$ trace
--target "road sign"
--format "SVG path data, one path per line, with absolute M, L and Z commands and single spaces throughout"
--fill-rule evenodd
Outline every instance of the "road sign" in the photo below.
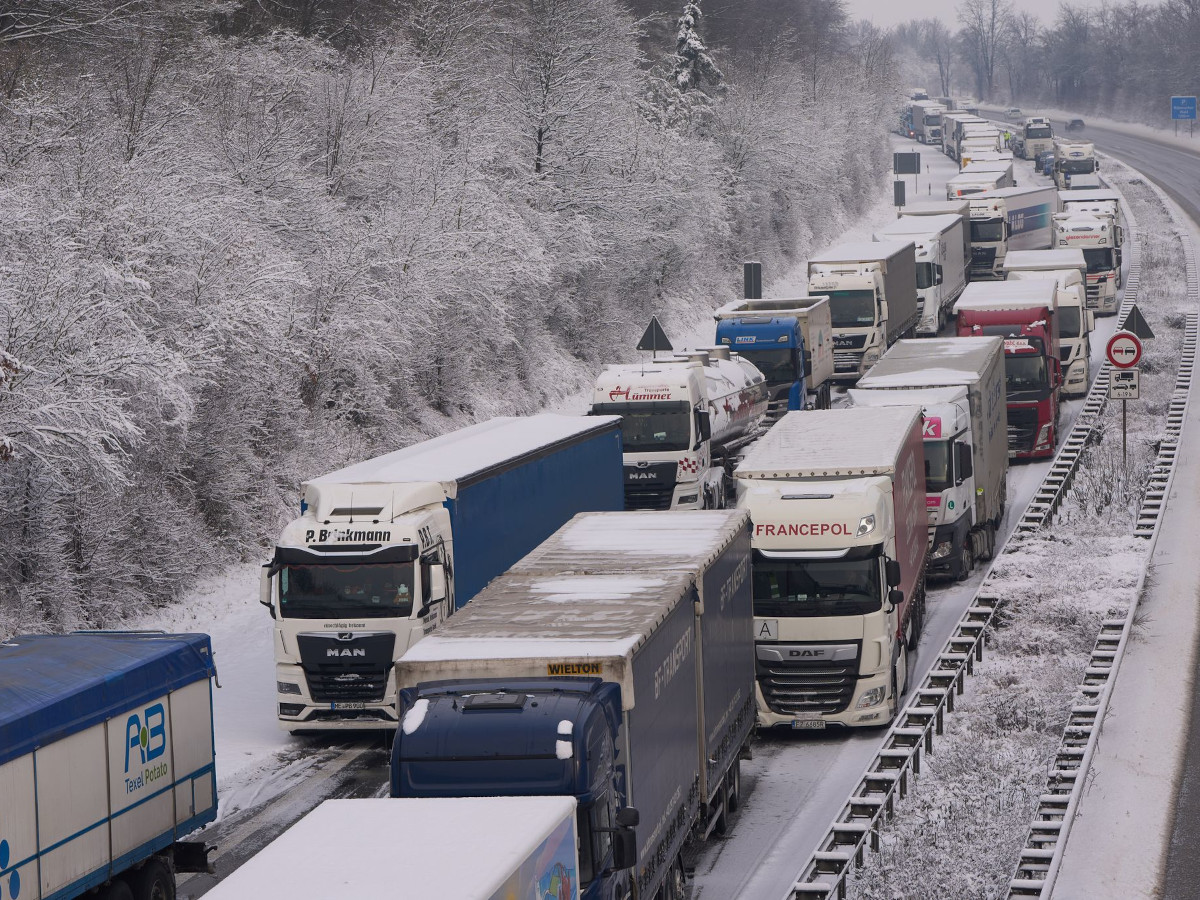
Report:
M 906 185 L 904 181 L 900 180 L 893 181 L 894 193 L 894 206 L 901 207 L 905 206 L 905 191 Z
M 638 344 L 636 349 L 644 351 L 667 351 L 673 349 L 656 316 L 652 316 L 652 320 Z
M 920 174 L 921 169 L 920 156 L 920 152 L 897 152 L 893 154 L 893 173 L 897 175 L 911 174 L 915 175 Z
M 1154 334 L 1150 327 L 1140 312 L 1135 304 L 1130 309 L 1129 313 L 1123 323 L 1123 330 L 1131 332 L 1141 339 L 1146 340 L 1154 338 Z
M 1140 399 L 1140 371 L 1136 368 L 1113 371 L 1109 386 L 1109 398 L 1125 400 L 1132 399 Z
M 1127 369 L 1137 365 L 1141 358 L 1143 349 L 1140 339 L 1134 334 L 1128 331 L 1118 331 L 1107 341 L 1106 352 L 1107 358 L 1112 365 L 1120 369 Z
M 1170 98 L 1171 106 L 1171 118 L 1174 120 L 1197 120 L 1197 98 L 1194 96 L 1173 96 Z

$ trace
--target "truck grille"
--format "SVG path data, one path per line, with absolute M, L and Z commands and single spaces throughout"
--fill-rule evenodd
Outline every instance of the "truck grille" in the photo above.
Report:
M 674 491 L 674 484 L 667 486 L 659 486 L 647 485 L 634 487 L 629 485 L 625 486 L 625 510 L 670 510 Z
M 1086 304 L 1089 309 L 1094 309 L 1098 307 L 1100 294 L 1100 285 L 1097 281 L 1096 283 L 1089 283 L 1086 288 Z
M 1074 351 L 1074 346 L 1062 345 L 1060 348 L 1060 355 L 1061 361 L 1065 363 L 1069 361 Z
M 357 701 L 376 702 L 383 700 L 392 663 L 395 638 L 394 634 L 366 633 L 352 634 L 342 638 L 335 635 L 316 635 L 302 634 L 297 637 L 301 663 L 312 699 L 320 703 L 335 703 L 343 701 Z
M 858 661 L 856 652 L 854 659 L 830 661 L 784 661 L 757 659 L 756 664 L 757 676 L 766 704 L 776 714 L 790 716 L 840 713 L 847 708 L 853 696 L 857 679 Z
M 857 373 L 862 356 L 861 352 L 850 351 L 840 352 L 834 352 L 834 364 L 835 372 L 840 373 Z
M 315 669 L 304 667 L 310 693 L 314 702 L 363 701 L 377 702 L 383 700 L 389 668 L 370 664 L 335 663 L 331 665 L 319 665 Z
M 769 400 L 766 415 L 768 421 L 775 422 L 784 416 L 788 411 L 788 406 L 789 400 L 786 393 L 778 397 Z
M 1017 453 L 1027 453 L 1032 451 L 1038 430 L 1037 408 L 1010 408 L 1008 410 L 1008 447 L 1010 455 Z

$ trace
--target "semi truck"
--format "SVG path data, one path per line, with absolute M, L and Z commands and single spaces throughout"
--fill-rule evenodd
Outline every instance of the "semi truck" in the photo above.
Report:
M 968 247 L 966 221 L 962 215 L 948 214 L 939 216 L 903 215 L 873 235 L 876 241 L 913 240 L 915 248 L 917 293 L 920 317 L 915 329 L 918 336 L 936 336 L 944 325 L 954 302 L 965 287 L 968 256 L 963 249 Z
M 970 198 L 971 265 L 969 275 L 971 280 L 1003 278 L 1003 259 L 1011 250 L 1029 250 L 1050 249 L 1053 239 L 1053 215 L 1057 210 L 1057 192 L 1051 187 L 1026 186 L 1000 189 Z
M 686 875 L 682 854 L 696 840 L 726 829 L 741 797 L 740 766 L 755 719 L 749 518 L 740 510 L 582 515 L 482 591 L 461 614 L 411 649 L 396 663 L 403 713 L 392 752 L 392 797 L 560 794 L 578 799 L 580 840 L 592 863 L 581 879 L 584 898 L 682 899 Z M 612 830 L 635 829 L 636 863 L 628 873 L 613 865 Z
M 963 171 L 947 180 L 946 185 L 946 200 L 965 198 L 984 193 L 988 193 L 1011 186 L 1011 179 L 1006 177 L 1003 172 L 993 171 Z
M 1000 336 L 1004 342 L 1008 440 L 1009 459 L 1032 459 L 1053 457 L 1057 441 L 1062 381 L 1058 319 L 1056 313 L 1057 286 L 1051 279 L 970 284 L 956 303 L 957 333 L 960 337 Z
M 1015 251 L 1009 254 L 1005 262 L 1006 280 L 1050 279 L 1056 283 L 1056 314 L 1059 325 L 1060 350 L 1063 369 L 1063 394 L 1069 398 L 1085 395 L 1090 387 L 1090 335 L 1094 330 L 1094 313 L 1086 307 L 1084 275 L 1085 264 L 1080 250 L 1063 248 L 1050 250 L 1028 251 Z
M 1079 249 L 1085 260 L 1087 306 L 1101 315 L 1116 315 L 1120 304 L 1121 272 L 1122 263 L 1120 246 L 1123 241 L 1123 229 L 1117 222 L 1115 215 L 1107 211 L 1085 212 L 1076 208 L 1054 216 L 1055 247 L 1065 249 Z
M 969 227 L 970 215 L 970 202 L 966 198 L 950 200 L 933 200 L 919 201 L 908 204 L 902 208 L 900 215 L 907 217 L 925 216 L 957 215 L 962 218 L 964 225 L 962 234 L 964 259 L 969 261 L 971 257 L 970 231 Z
M 940 105 L 934 101 L 929 100 L 913 101 L 909 112 L 910 126 L 910 132 L 909 136 L 915 138 L 919 143 L 933 145 L 940 145 L 942 130 L 942 118 L 946 110 Z
M 1050 120 L 1042 116 L 1035 116 L 1026 118 L 1018 135 L 1014 137 L 1013 144 L 1014 155 L 1027 160 L 1034 160 L 1041 152 L 1052 151 L 1054 147 L 1052 128 Z
M 1062 139 L 1054 139 L 1054 155 L 1053 175 L 1056 187 L 1060 190 L 1070 190 L 1073 177 L 1080 175 L 1092 175 L 1098 171 L 1099 164 L 1095 156 L 1094 144 L 1090 142 L 1070 141 Z M 1089 182 L 1089 188 L 1093 186 Z
M 727 470 L 731 472 L 730 455 L 759 435 L 768 406 L 768 386 L 762 373 L 748 359 L 720 347 L 664 358 L 659 356 L 644 364 L 607 366 L 594 384 L 590 414 L 621 416 L 626 509 L 689 509 L 718 508 L 725 505 Z
M 64 900 L 98 893 L 105 900 L 161 900 L 175 896 L 175 872 L 209 872 L 206 845 L 183 838 L 217 817 L 211 682 L 217 673 L 208 635 L 123 632 L 91 632 L 60 635 L 18 635 L 0 644 L 0 897 Z
M 1006 506 L 1008 460 L 1004 360 L 1002 338 L 955 338 L 920 341 L 899 341 L 849 393 L 855 406 L 871 407 L 916 405 L 922 407 L 928 530 L 931 550 L 927 570 L 962 581 L 969 576 L 975 561 L 992 559 Z
M 925 572 L 928 552 L 921 408 L 916 407 L 842 408 L 803 414 L 789 413 L 753 446 L 734 473 L 739 481 L 739 503 L 749 511 L 753 528 L 752 557 L 757 695 L 760 727 L 806 730 L 884 725 L 898 712 L 908 676 L 908 653 L 916 649 L 925 616 Z
M 261 575 L 260 600 L 273 617 L 279 725 L 287 731 L 394 728 L 397 721 L 393 662 L 488 583 L 581 510 L 622 510 L 624 501 L 620 418 L 547 415 L 497 418 L 314 478 L 303 485 L 300 517 L 287 525 Z
M 943 149 L 946 154 L 957 161 L 960 143 L 966 130 L 971 126 L 975 126 L 977 131 L 979 127 L 992 127 L 988 121 L 968 111 L 961 111 L 950 114 L 943 115 Z
M 719 346 L 735 349 L 762 372 L 766 380 L 768 395 L 767 420 L 773 423 L 788 410 L 829 407 L 831 380 L 834 374 L 834 344 L 829 297 L 801 296 L 775 299 L 746 299 L 732 302 L 715 311 L 716 339 Z
M 916 290 L 915 245 L 910 241 L 844 243 L 811 258 L 808 264 L 809 292 L 829 296 L 834 339 L 834 377 L 853 380 L 864 372 L 897 340 L 913 332 L 920 316 Z
M 458 900 L 580 900 L 580 881 L 592 862 L 578 845 L 577 804 L 571 796 L 395 799 L 391 798 L 331 799 L 320 804 L 204 895 L 212 900 L 261 900 L 265 898 L 301 897 L 382 900 L 443 897 Z

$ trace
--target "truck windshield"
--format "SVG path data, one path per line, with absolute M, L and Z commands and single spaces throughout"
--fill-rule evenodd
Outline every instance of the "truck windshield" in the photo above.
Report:
M 1042 397 L 1048 388 L 1045 360 L 1042 355 L 1029 353 L 1021 355 L 1005 355 L 1006 390 L 1008 399 L 1028 399 L 1032 396 Z
M 972 243 L 995 243 L 1003 240 L 1003 223 L 1001 219 L 982 221 L 972 221 L 970 226 L 971 232 L 970 239 Z
M 1060 162 L 1061 171 L 1068 174 L 1088 174 L 1095 171 L 1095 162 L 1094 158 L 1087 158 L 1085 159 L 1065 159 Z
M 675 452 L 689 450 L 692 445 L 692 417 L 689 405 L 685 402 L 610 403 L 594 404 L 592 410 L 594 415 L 617 415 L 623 417 L 621 422 L 623 449 L 625 453 L 653 452 Z
M 348 616 L 368 618 L 396 617 L 405 618 L 411 614 L 414 589 L 414 566 L 412 562 L 388 563 L 287 565 L 279 571 L 280 613 L 285 618 L 338 618 Z
M 931 115 L 925 115 L 923 120 L 925 127 L 940 126 L 942 122 L 942 116 L 939 114 L 935 114 Z
M 1052 131 L 1050 126 L 1030 126 L 1026 128 L 1026 139 L 1052 138 Z
M 840 291 L 821 291 L 830 297 L 832 328 L 846 328 L 870 326 L 875 324 L 875 295 L 873 290 L 844 290 Z
M 1087 272 L 1093 274 L 1114 270 L 1113 250 L 1109 248 L 1083 249 Z
M 881 576 L 878 559 L 880 547 L 854 549 L 845 557 L 834 559 L 769 558 L 756 550 L 753 555 L 753 599 L 755 616 L 804 617 L 858 615 L 878 611 L 882 605 Z
M 952 441 L 948 440 L 930 441 L 923 441 L 925 461 L 926 493 L 940 493 L 953 486 L 951 465 L 952 455 Z
M 738 350 L 741 354 L 755 365 L 762 373 L 768 385 L 790 384 L 796 381 L 798 377 L 795 349 L 780 347 L 768 349 Z
M 1059 306 L 1057 314 L 1059 321 L 1060 338 L 1077 338 L 1081 336 L 1080 322 L 1081 323 L 1079 307 L 1071 306 Z
M 921 262 L 916 264 L 916 286 L 918 290 L 924 290 L 933 287 L 935 283 L 934 274 L 934 264 L 930 262 Z

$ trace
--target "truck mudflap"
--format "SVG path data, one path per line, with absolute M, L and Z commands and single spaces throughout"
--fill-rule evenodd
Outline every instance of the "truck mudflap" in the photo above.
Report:
M 212 845 L 197 841 L 178 841 L 170 847 L 172 862 L 175 871 L 186 873 L 216 874 L 215 867 L 208 858 L 209 853 L 216 849 L 216 845 Z

